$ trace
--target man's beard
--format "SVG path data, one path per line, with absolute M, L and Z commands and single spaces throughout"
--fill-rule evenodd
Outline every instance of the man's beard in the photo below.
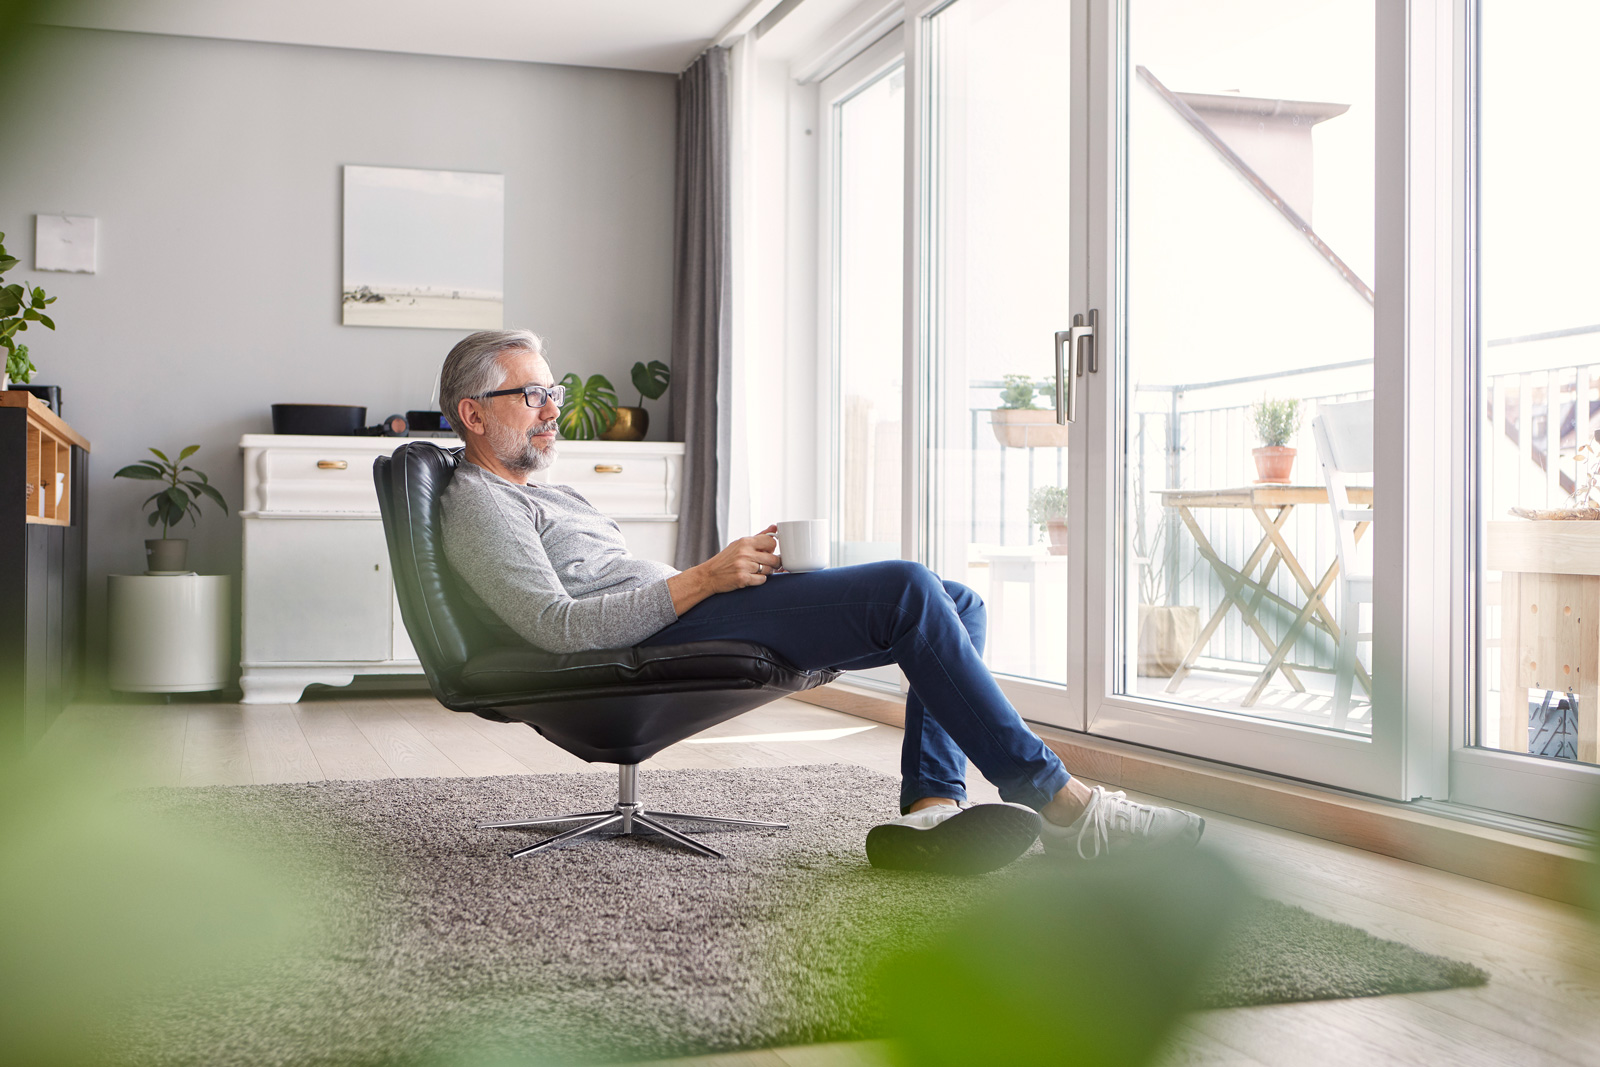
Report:
M 558 430 L 558 421 L 551 421 L 537 424 L 528 430 L 525 436 L 519 436 L 508 427 L 498 427 L 492 440 L 491 445 L 499 461 L 509 470 L 524 474 L 546 469 L 552 465 L 557 457 L 555 443 L 542 447 L 534 442 L 536 434 Z

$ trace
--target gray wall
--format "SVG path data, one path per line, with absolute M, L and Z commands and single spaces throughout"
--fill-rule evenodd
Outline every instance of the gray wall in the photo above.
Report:
M 506 174 L 506 323 L 544 333 L 556 372 L 605 373 L 627 398 L 628 369 L 636 359 L 669 359 L 675 78 L 658 74 L 64 29 L 40 30 L 6 87 L 8 144 L 0 155 L 0 229 L 25 278 L 57 295 L 55 334 L 35 328 L 26 335 L 41 382 L 63 386 L 65 417 L 91 441 L 90 612 L 100 619 L 106 574 L 142 571 L 146 484 L 110 478 L 148 447 L 203 446 L 193 460 L 237 508 L 241 494 L 240 434 L 270 431 L 270 402 L 364 403 L 372 424 L 391 411 L 428 407 L 439 361 L 461 332 L 340 326 L 341 165 L 348 163 L 496 172 Z M 94 215 L 99 221 L 99 272 L 92 276 L 33 271 L 34 213 Z M 191 565 L 206 573 L 239 572 L 240 520 L 210 511 L 191 530 Z M 661 438 L 668 423 L 665 399 L 653 406 L 652 437 Z M 103 627 L 92 623 L 91 663 L 103 663 Z

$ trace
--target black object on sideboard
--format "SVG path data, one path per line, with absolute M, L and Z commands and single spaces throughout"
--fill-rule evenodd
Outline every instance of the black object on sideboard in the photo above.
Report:
M 88 442 L 27 393 L 0 393 L 0 751 L 15 753 L 36 743 L 77 691 L 83 670 L 86 614 Z

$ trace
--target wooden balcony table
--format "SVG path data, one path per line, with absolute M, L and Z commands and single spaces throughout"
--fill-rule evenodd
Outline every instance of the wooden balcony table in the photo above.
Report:
M 1175 694 L 1230 610 L 1236 610 L 1270 655 L 1267 663 L 1257 671 L 1229 672 L 1254 674 L 1254 681 L 1240 704 L 1252 708 L 1278 672 L 1296 692 L 1306 692 L 1299 671 L 1324 669 L 1288 662 L 1288 654 L 1308 624 L 1322 630 L 1337 640 L 1341 629 L 1324 598 L 1338 576 L 1337 559 L 1313 582 L 1282 531 L 1297 506 L 1329 504 L 1324 485 L 1254 485 L 1234 488 L 1160 491 L 1162 505 L 1176 511 L 1205 559 L 1223 584 L 1224 596 L 1171 677 L 1165 691 Z M 1195 519 L 1194 510 L 1209 508 L 1249 510 L 1262 528 L 1262 536 L 1242 566 L 1236 567 L 1223 560 Z M 1267 600 L 1295 615 L 1281 642 L 1275 641 L 1257 614 Z M 1280 565 L 1292 575 L 1305 598 L 1302 604 L 1293 603 L 1269 589 L 1269 584 Z M 1371 507 L 1371 487 L 1352 487 L 1349 496 L 1352 505 Z M 1369 694 L 1372 690 L 1368 671 L 1357 661 L 1356 677 Z M 1358 542 L 1370 523 L 1356 523 L 1355 536 Z

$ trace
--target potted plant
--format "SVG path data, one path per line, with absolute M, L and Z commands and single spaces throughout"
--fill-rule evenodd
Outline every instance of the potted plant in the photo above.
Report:
M 199 501 L 203 495 L 220 506 L 226 515 L 228 508 L 222 496 L 210 484 L 205 473 L 182 463 L 199 449 L 200 445 L 191 445 L 182 449 L 175 460 L 169 460 L 166 454 L 155 448 L 148 449 L 158 458 L 129 465 L 116 472 L 114 476 L 165 482 L 165 486 L 143 502 L 149 508 L 148 525 L 161 525 L 161 538 L 146 540 L 147 574 L 184 573 L 187 569 L 187 539 L 168 538 L 169 531 L 186 517 L 195 523 L 201 512 Z
M 1021 374 L 1003 375 L 1004 384 L 1000 394 L 1001 406 L 991 411 L 991 425 L 996 438 L 1003 447 L 1065 447 L 1068 442 L 1068 427 L 1056 423 L 1054 411 L 1034 408 L 1035 395 L 1043 391 L 1030 376 Z
M 1258 436 L 1263 444 L 1252 451 L 1258 475 L 1257 483 L 1288 484 L 1291 479 L 1296 450 L 1286 444 L 1299 429 L 1301 420 L 1299 399 L 1262 399 L 1252 410 Z
M 57 298 L 47 296 L 42 288 L 16 283 L 4 284 L 4 274 L 17 266 L 19 260 L 8 255 L 0 243 L 0 345 L 5 351 L 5 368 L 0 374 L 0 384 L 7 388 L 27 389 L 48 402 L 56 414 L 60 414 L 59 386 L 31 385 L 36 368 L 30 359 L 28 346 L 16 342 L 16 335 L 27 330 L 32 322 L 54 331 L 54 321 L 43 310 Z M 5 235 L 0 233 L 1 242 Z
M 598 374 L 592 375 L 585 381 L 575 373 L 569 371 L 559 383 L 566 389 L 566 401 L 559 418 L 560 432 L 569 440 L 594 440 L 615 421 L 617 408 L 615 389 L 606 377 Z
M 652 360 L 648 364 L 642 361 L 636 363 L 631 370 L 631 381 L 640 394 L 639 406 L 617 406 L 612 424 L 600 435 L 601 439 L 612 441 L 642 441 L 646 436 L 649 424 L 648 411 L 643 407 L 644 399 L 658 400 L 670 385 L 671 371 L 667 364 L 658 360 Z
M 1040 486 L 1033 491 L 1029 501 L 1029 520 L 1038 525 L 1042 534 L 1049 538 L 1048 552 L 1053 555 L 1066 555 L 1068 548 L 1068 527 L 1067 523 L 1069 496 L 1068 488 L 1053 486 Z

